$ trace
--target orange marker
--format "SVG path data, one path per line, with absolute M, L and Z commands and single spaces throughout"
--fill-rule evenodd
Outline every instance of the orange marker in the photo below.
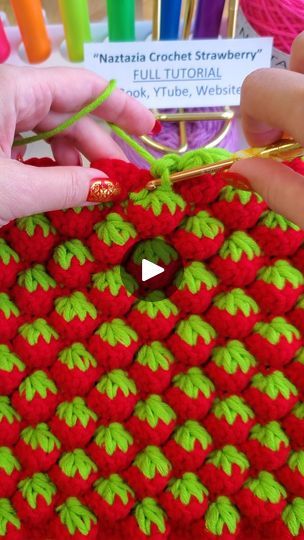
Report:
M 40 63 L 47 59 L 51 52 L 51 45 L 44 20 L 42 11 L 41 0 L 11 0 L 11 2 L 20 31 L 28 59 L 30 63 Z

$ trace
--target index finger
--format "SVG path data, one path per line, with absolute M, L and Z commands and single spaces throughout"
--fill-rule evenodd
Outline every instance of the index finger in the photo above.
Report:
M 304 78 L 302 74 L 294 72 L 277 69 L 262 69 L 254 72 L 248 76 L 243 85 L 241 96 L 241 109 L 244 133 L 246 137 L 251 145 L 256 146 L 263 146 L 271 143 L 279 139 L 284 131 L 304 145 L 304 132 L 303 128 L 304 114 Z
M 30 129 L 42 121 L 42 120 L 50 110 L 62 113 L 74 113 L 98 97 L 108 85 L 108 81 L 88 70 L 76 68 L 15 68 L 11 66 L 5 66 L 1 72 L 2 78 L 9 84 L 10 94 L 14 104 L 18 129 Z M 155 123 L 155 119 L 152 113 L 136 100 L 117 89 L 113 93 L 102 106 L 95 110 L 95 114 L 101 118 L 116 124 L 130 133 L 139 135 L 148 133 L 152 130 Z M 5 91 L 5 86 L 1 83 L 2 91 Z

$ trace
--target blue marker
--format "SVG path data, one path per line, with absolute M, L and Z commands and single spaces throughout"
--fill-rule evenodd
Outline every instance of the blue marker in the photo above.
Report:
M 179 29 L 181 13 L 181 8 L 182 0 L 161 0 L 161 19 L 160 40 L 174 40 L 178 39 L 179 35 Z

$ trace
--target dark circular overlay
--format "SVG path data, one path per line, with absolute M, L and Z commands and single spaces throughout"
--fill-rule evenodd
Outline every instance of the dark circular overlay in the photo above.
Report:
M 183 277 L 182 266 L 182 260 L 179 254 L 173 246 L 162 237 L 148 239 L 142 240 L 134 245 L 127 254 L 123 262 L 121 273 L 122 280 L 127 290 L 139 298 L 154 301 L 161 300 L 164 296 L 168 298 L 180 283 Z M 163 272 L 145 281 L 142 280 L 142 269 L 143 259 L 144 259 L 163 268 Z

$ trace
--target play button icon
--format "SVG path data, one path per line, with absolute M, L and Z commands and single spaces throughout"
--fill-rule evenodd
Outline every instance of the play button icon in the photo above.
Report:
M 170 294 L 173 284 L 176 286 L 176 280 L 182 279 L 182 272 L 179 271 L 182 267 L 182 262 L 178 253 L 172 245 L 161 237 L 141 240 L 131 248 L 123 262 L 121 276 L 123 282 L 127 290 L 141 299 L 151 298 L 151 293 L 155 291 L 160 291 L 168 297 Z M 134 292 L 134 282 L 136 281 L 138 288 Z
M 142 259 L 142 281 L 145 282 L 164 272 L 165 270 L 164 268 L 146 259 Z

